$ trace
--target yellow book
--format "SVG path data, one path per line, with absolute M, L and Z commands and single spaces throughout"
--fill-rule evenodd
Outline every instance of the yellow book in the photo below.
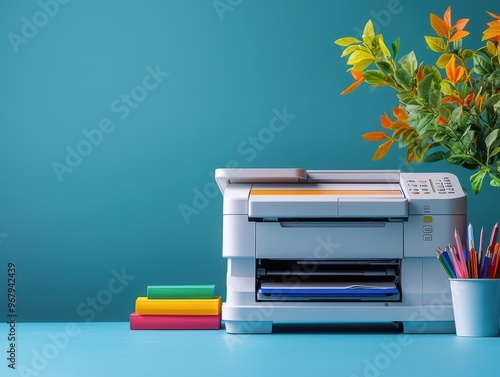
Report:
M 139 315 L 217 315 L 221 314 L 222 302 L 221 297 L 219 296 L 212 299 L 149 299 L 146 297 L 138 297 L 136 301 L 135 312 Z

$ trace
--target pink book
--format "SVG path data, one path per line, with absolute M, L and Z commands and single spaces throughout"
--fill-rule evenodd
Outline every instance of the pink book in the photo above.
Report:
M 194 315 L 187 316 L 179 315 L 139 315 L 133 312 L 130 316 L 130 329 L 133 330 L 215 330 L 220 329 L 221 321 L 221 315 L 202 315 L 198 316 Z

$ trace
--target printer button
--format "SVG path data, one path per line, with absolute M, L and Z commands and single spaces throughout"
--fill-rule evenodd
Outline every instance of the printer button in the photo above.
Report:
M 425 233 L 432 233 L 432 226 L 423 226 L 422 230 L 424 234 Z
M 424 234 L 422 237 L 423 241 L 432 241 L 432 235 L 430 234 Z

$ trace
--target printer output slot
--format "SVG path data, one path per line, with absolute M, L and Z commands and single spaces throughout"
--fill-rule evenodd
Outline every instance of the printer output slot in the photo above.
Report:
M 279 222 L 282 227 L 335 227 L 370 226 L 383 226 L 382 224 L 389 222 L 401 222 L 406 220 L 406 218 L 380 217 L 366 217 L 362 218 L 358 217 L 354 218 L 337 218 L 339 217 L 332 218 L 328 217 L 318 218 L 310 217 L 312 218 L 292 218 L 270 217 L 263 218 L 253 217 L 249 217 L 249 221 L 256 222 Z
M 400 272 L 400 259 L 372 260 L 295 260 L 273 259 L 257 259 L 256 270 L 256 301 L 299 301 L 374 302 L 390 302 L 401 301 Z
M 287 221 L 281 221 L 279 225 L 283 228 L 341 228 L 345 227 L 352 228 L 382 228 L 386 226 L 387 219 L 382 219 L 378 220 L 370 219 L 371 220 L 366 219 L 346 222 L 345 219 L 341 221 L 338 220 L 334 221 L 293 221 L 295 222 Z

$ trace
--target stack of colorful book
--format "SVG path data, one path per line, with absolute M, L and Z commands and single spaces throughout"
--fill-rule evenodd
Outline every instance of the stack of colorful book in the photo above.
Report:
M 221 297 L 214 296 L 214 285 L 177 285 L 173 286 L 147 286 L 147 297 L 138 297 L 135 306 L 135 312 L 130 315 L 130 330 L 202 330 L 219 329 L 221 322 L 221 310 L 222 304 Z

